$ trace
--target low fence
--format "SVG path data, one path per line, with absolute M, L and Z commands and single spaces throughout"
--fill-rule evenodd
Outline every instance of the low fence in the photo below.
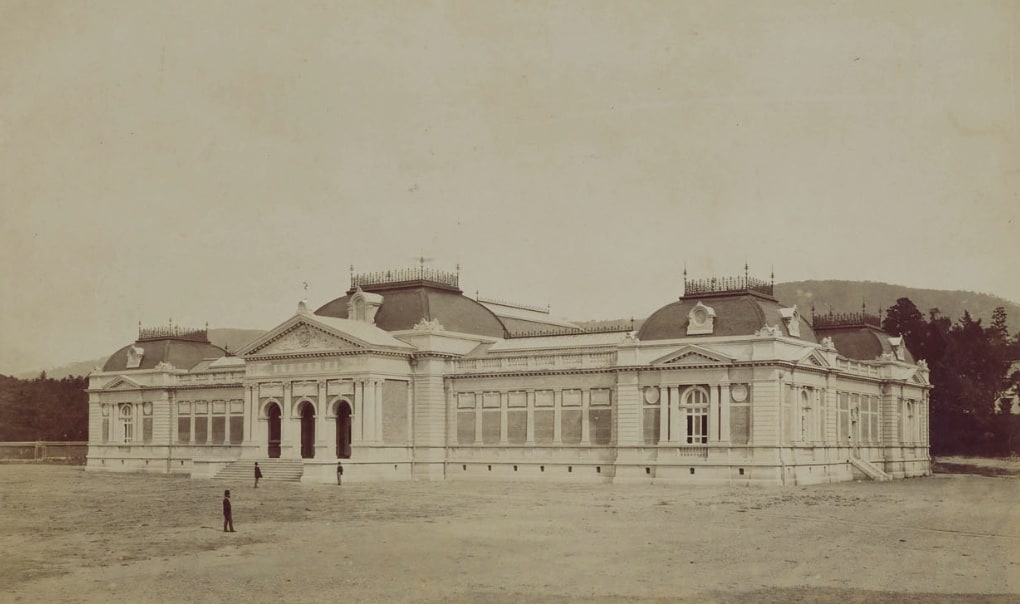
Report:
M 0 462 L 22 461 L 27 462 L 64 461 L 74 463 L 84 463 L 88 450 L 88 443 L 84 441 L 32 441 L 30 442 L 0 442 Z

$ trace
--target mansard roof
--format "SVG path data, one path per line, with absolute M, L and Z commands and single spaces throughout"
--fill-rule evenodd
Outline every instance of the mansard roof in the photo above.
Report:
M 422 320 L 437 321 L 448 331 L 501 338 L 507 336 L 507 328 L 493 312 L 480 303 L 463 295 L 459 287 L 459 275 L 421 267 L 411 269 L 356 275 L 352 275 L 351 287 L 346 294 L 323 305 L 314 312 L 316 316 L 348 319 L 348 303 L 359 288 L 363 291 L 382 295 L 383 301 L 374 318 L 375 325 L 386 331 L 402 331 L 411 329 Z
M 779 328 L 782 334 L 813 343 L 817 340 L 810 324 L 803 316 L 798 316 L 799 336 L 791 336 L 780 311 L 784 307 L 773 295 L 773 289 L 771 283 L 745 276 L 731 279 L 685 280 L 685 293 L 680 299 L 657 310 L 644 322 L 636 337 L 641 341 L 675 339 L 693 337 L 725 337 L 753 335 L 767 325 Z M 692 334 L 687 333 L 691 312 L 699 303 L 714 310 L 714 323 L 711 332 Z
M 190 330 L 171 325 L 167 327 L 148 329 L 139 327 L 139 336 L 135 343 L 122 347 L 111 355 L 103 366 L 103 371 L 116 371 L 154 369 L 159 363 L 166 362 L 178 369 L 190 370 L 204 360 L 220 358 L 227 354 L 225 350 L 210 343 L 207 338 L 207 330 Z M 132 349 L 141 351 L 140 362 L 135 366 L 129 367 L 129 353 L 135 354 Z

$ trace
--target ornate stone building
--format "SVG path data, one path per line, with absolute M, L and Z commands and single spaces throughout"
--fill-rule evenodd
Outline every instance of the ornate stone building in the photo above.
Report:
M 591 331 L 551 317 L 548 310 L 464 296 L 456 274 L 420 268 L 352 276 L 348 292 L 312 313 L 302 302 L 294 315 L 233 356 L 209 343 L 204 330 L 140 329 L 138 340 L 113 354 L 103 368 L 90 376 L 89 470 L 146 471 L 206 477 L 249 474 L 254 461 L 307 481 L 331 482 L 339 459 L 347 480 L 523 479 L 737 484 L 750 483 L 799 484 L 840 481 L 863 475 L 883 479 L 930 474 L 927 366 L 914 362 L 902 339 L 882 334 L 876 317 L 864 313 L 804 318 L 797 307 L 786 307 L 773 297 L 772 283 L 745 277 L 694 281 L 684 278 L 684 296 L 654 312 L 635 333 L 631 324 Z

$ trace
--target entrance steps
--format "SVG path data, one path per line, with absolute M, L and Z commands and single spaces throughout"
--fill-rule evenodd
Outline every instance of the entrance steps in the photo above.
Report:
M 254 482 L 254 462 L 258 462 L 263 475 L 262 480 L 284 481 L 295 482 L 300 481 L 303 474 L 303 460 L 279 459 L 259 459 L 257 460 L 239 460 L 232 462 L 215 475 L 215 479 L 246 481 Z
M 871 479 L 875 481 L 886 481 L 893 480 L 893 477 L 882 470 L 870 462 L 855 456 L 850 456 L 849 460 L 852 465 Z

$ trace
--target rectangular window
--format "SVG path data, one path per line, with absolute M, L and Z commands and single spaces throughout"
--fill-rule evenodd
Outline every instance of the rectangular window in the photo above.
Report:
M 508 393 L 508 408 L 527 408 L 527 393 L 522 391 L 516 391 Z
M 555 412 L 551 410 L 537 410 L 534 412 L 535 434 L 535 440 L 537 444 L 549 444 L 553 443 L 554 437 L 554 430 Z
M 239 444 L 243 442 L 244 436 L 244 417 L 240 415 L 232 415 L 229 417 L 230 439 L 230 444 Z
M 178 443 L 189 443 L 191 439 L 191 416 L 186 417 L 178 417 Z
M 611 443 L 612 427 L 612 410 L 607 408 L 589 409 L 590 438 L 593 444 L 603 445 L 607 445 Z
M 471 411 L 457 413 L 457 436 L 458 444 L 463 445 L 471 445 L 475 443 L 475 412 Z
M 110 438 L 110 422 L 109 418 L 103 418 L 102 423 L 102 442 L 109 442 Z
M 143 417 L 142 427 L 143 431 L 143 442 L 148 443 L 152 443 L 152 436 L 153 422 L 152 417 Z
M 194 428 L 195 436 L 195 444 L 207 444 L 208 417 L 204 416 L 198 416 L 194 418 L 195 424 Z
M 507 412 L 508 442 L 511 444 L 525 444 L 527 435 L 527 410 L 516 410 Z
M 485 444 L 499 444 L 501 435 L 501 413 L 498 411 L 484 411 L 482 418 L 482 442 Z
M 592 389 L 590 392 L 591 400 L 590 402 L 591 406 L 607 406 L 611 405 L 611 389 Z
M 211 442 L 213 444 L 222 444 L 226 442 L 225 425 L 225 416 L 212 416 L 211 433 L 212 433 Z
M 561 411 L 561 441 L 565 444 L 577 444 L 581 442 L 581 410 L 577 409 L 571 409 Z
M 475 399 L 474 393 L 459 393 L 457 396 L 457 405 L 458 409 L 474 409 L 476 404 Z

